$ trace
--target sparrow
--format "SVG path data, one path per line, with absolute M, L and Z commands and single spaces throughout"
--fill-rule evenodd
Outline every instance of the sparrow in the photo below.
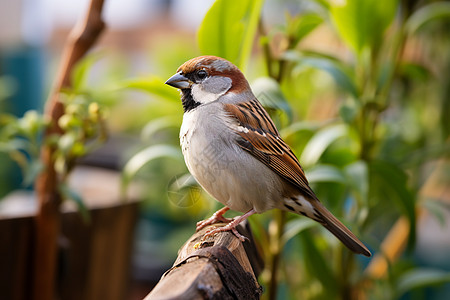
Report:
M 184 112 L 180 133 L 180 143 L 187 168 L 203 189 L 225 206 L 213 214 L 211 218 L 197 223 L 197 231 L 206 226 L 220 222 L 229 224 L 209 230 L 204 237 L 224 231 L 232 231 L 243 243 L 246 238 L 237 232 L 236 226 L 253 214 L 259 214 L 272 209 L 279 209 L 308 217 L 321 224 L 334 235 L 347 247 L 354 252 L 370 257 L 371 253 L 359 239 L 333 215 L 326 209 L 309 186 L 306 176 L 297 158 L 287 144 L 282 140 L 274 123 L 253 93 L 248 82 L 241 71 L 232 63 L 222 58 L 214 56 L 200 56 L 187 61 L 179 67 L 175 74 L 164 83 L 181 90 L 181 100 Z M 229 220 L 223 216 L 230 209 L 244 214 Z

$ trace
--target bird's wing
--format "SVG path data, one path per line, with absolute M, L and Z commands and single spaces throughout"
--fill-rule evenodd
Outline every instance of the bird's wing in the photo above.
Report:
M 233 128 L 239 136 L 237 142 L 240 147 L 248 152 L 284 179 L 299 188 L 302 193 L 310 199 L 317 199 L 314 193 L 309 186 L 303 170 L 298 160 L 290 148 L 281 138 L 273 122 L 267 113 L 258 101 L 255 99 L 251 101 L 237 104 L 224 104 L 224 108 L 230 118 L 234 118 L 234 124 Z

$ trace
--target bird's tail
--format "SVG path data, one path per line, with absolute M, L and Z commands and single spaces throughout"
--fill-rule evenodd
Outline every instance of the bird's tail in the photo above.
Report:
M 370 258 L 371 253 L 363 243 L 344 225 L 333 215 L 318 201 L 314 201 L 312 204 L 315 210 L 320 217 L 318 221 L 327 229 L 341 241 L 345 246 L 355 253 L 364 255 Z

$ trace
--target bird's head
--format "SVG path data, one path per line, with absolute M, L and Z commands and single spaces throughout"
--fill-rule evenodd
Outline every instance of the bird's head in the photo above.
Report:
M 183 108 L 187 111 L 191 110 L 200 105 L 207 104 L 216 101 L 222 96 L 228 93 L 239 94 L 250 90 L 249 84 L 240 70 L 233 64 L 225 59 L 214 56 L 201 56 L 192 59 L 186 62 L 178 68 L 177 73 L 168 79 L 165 83 L 181 90 L 182 94 Z

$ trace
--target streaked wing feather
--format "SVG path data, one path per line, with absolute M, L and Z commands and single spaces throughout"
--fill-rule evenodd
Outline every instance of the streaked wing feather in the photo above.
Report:
M 235 130 L 240 137 L 237 142 L 240 147 L 247 151 L 283 178 L 300 189 L 305 195 L 313 199 L 317 199 L 314 193 L 309 186 L 303 170 L 298 160 L 290 148 L 281 138 L 273 122 L 258 101 L 254 100 L 236 105 L 230 104 L 224 104 L 224 107 L 228 114 L 237 121 L 237 128 L 241 128 L 246 130 Z

